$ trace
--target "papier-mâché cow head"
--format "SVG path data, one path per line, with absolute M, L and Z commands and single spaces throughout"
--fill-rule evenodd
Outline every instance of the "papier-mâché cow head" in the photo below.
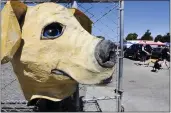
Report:
M 81 21 L 78 20 L 70 9 L 68 9 L 58 4 L 52 3 L 45 3 L 39 4 L 35 6 L 28 6 L 21 2 L 16 0 L 14 1 L 8 1 L 4 7 L 1 12 L 1 29 L 2 27 L 1 36 L 1 63 L 5 63 L 11 60 L 13 67 L 14 71 L 16 74 L 24 94 L 27 100 L 32 100 L 38 98 L 43 98 L 48 99 L 54 101 L 59 101 L 71 95 L 75 92 L 76 86 L 77 83 L 86 84 L 97 84 L 106 79 L 111 77 L 114 65 L 115 65 L 115 46 L 113 42 L 96 37 L 92 35 L 82 26 Z

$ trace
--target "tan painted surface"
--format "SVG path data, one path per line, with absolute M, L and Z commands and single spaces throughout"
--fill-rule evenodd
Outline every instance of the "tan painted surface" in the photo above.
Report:
M 3 62 L 7 62 L 10 58 L 11 59 L 14 54 L 17 50 L 20 45 L 21 35 L 21 30 L 17 19 L 20 19 L 20 16 L 26 11 L 27 7 L 23 4 L 19 2 L 15 1 L 17 2 L 7 2 L 6 6 L 5 6 L 1 12 L 1 43 L 1 52 L 0 57 Z M 14 14 L 14 10 L 18 12 L 16 12 Z
M 12 65 L 21 85 L 24 94 L 27 100 L 38 98 L 44 98 L 49 99 L 55 101 L 59 101 L 73 94 L 75 90 L 76 81 L 83 84 L 97 84 L 102 80 L 107 78 L 111 76 L 113 69 L 109 69 L 103 68 L 98 64 L 95 58 L 94 53 L 96 45 L 102 40 L 95 37 L 90 34 L 90 33 L 85 30 L 70 11 L 66 8 L 58 4 L 50 3 L 44 3 L 32 7 L 28 7 L 25 17 L 24 23 L 22 27 L 22 35 L 19 28 L 20 27 L 14 14 L 10 21 L 6 20 L 3 24 L 4 28 L 7 27 L 3 32 L 1 36 L 3 40 L 1 48 L 7 47 L 9 49 L 3 49 L 1 58 L 8 55 L 6 52 L 13 53 Z M 63 34 L 61 36 L 54 39 L 47 39 L 43 40 L 42 33 L 43 28 L 47 25 L 52 23 L 57 22 L 65 26 Z M 70 75 L 74 80 L 62 75 L 51 74 L 51 70 L 56 68 L 62 70 Z M 9 14 L 10 9 L 8 5 L 6 5 L 3 10 L 5 14 L 3 18 L 7 18 L 12 15 Z M 9 40 L 13 42 L 11 45 L 7 43 L 8 36 L 4 36 L 4 34 L 9 35 L 10 33 L 14 33 Z M 12 29 L 12 27 L 8 27 L 11 21 L 11 25 L 17 26 Z M 20 11 L 17 7 L 13 13 Z M 86 19 L 88 23 L 92 24 L 91 21 Z M 21 41 L 19 49 L 18 47 L 20 40 Z

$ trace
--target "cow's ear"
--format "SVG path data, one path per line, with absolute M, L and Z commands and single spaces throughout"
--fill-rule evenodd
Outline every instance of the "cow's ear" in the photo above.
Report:
M 27 10 L 27 5 L 17 0 L 9 0 L 11 1 L 7 1 L 7 2 L 3 8 L 1 12 L 1 47 L 1 52 L 0 56 L 1 60 L 1 63 L 5 63 L 9 61 L 13 58 L 13 56 L 19 47 L 20 46 L 21 38 L 21 25 L 24 20 L 25 15 Z
M 75 8 L 69 8 L 68 10 L 72 13 L 79 22 L 83 28 L 91 34 L 92 30 L 92 25 L 93 23 L 88 16 L 87 16 L 82 12 L 79 10 Z

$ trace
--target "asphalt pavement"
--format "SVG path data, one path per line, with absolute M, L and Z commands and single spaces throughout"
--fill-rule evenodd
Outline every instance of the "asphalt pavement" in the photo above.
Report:
M 160 70 L 157 72 L 151 72 L 153 64 L 149 64 L 151 65 L 149 67 L 143 66 L 145 65 L 138 66 L 133 63 L 137 63 L 137 61 L 133 61 L 128 59 L 124 59 L 123 83 L 123 87 L 124 91 L 123 96 L 123 100 L 122 102 L 125 108 L 125 111 L 135 111 L 133 112 L 142 111 L 149 111 L 158 112 L 156 111 L 164 112 L 168 112 L 170 107 L 169 100 L 169 79 L 170 81 L 169 74 L 170 70 L 167 69 L 165 65 L 162 70 Z

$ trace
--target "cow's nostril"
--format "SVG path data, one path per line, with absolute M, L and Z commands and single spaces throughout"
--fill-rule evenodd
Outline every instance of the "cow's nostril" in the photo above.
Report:
M 101 66 L 107 68 L 111 68 L 115 65 L 116 55 L 115 53 L 116 45 L 112 42 L 108 40 L 104 40 L 100 42 L 99 42 L 96 47 L 95 54 L 96 59 Z
M 104 63 L 108 61 L 112 61 L 115 55 L 115 52 L 113 51 L 109 51 L 109 54 L 105 56 L 107 57 L 103 59 L 101 56 L 102 59 L 103 64 Z

